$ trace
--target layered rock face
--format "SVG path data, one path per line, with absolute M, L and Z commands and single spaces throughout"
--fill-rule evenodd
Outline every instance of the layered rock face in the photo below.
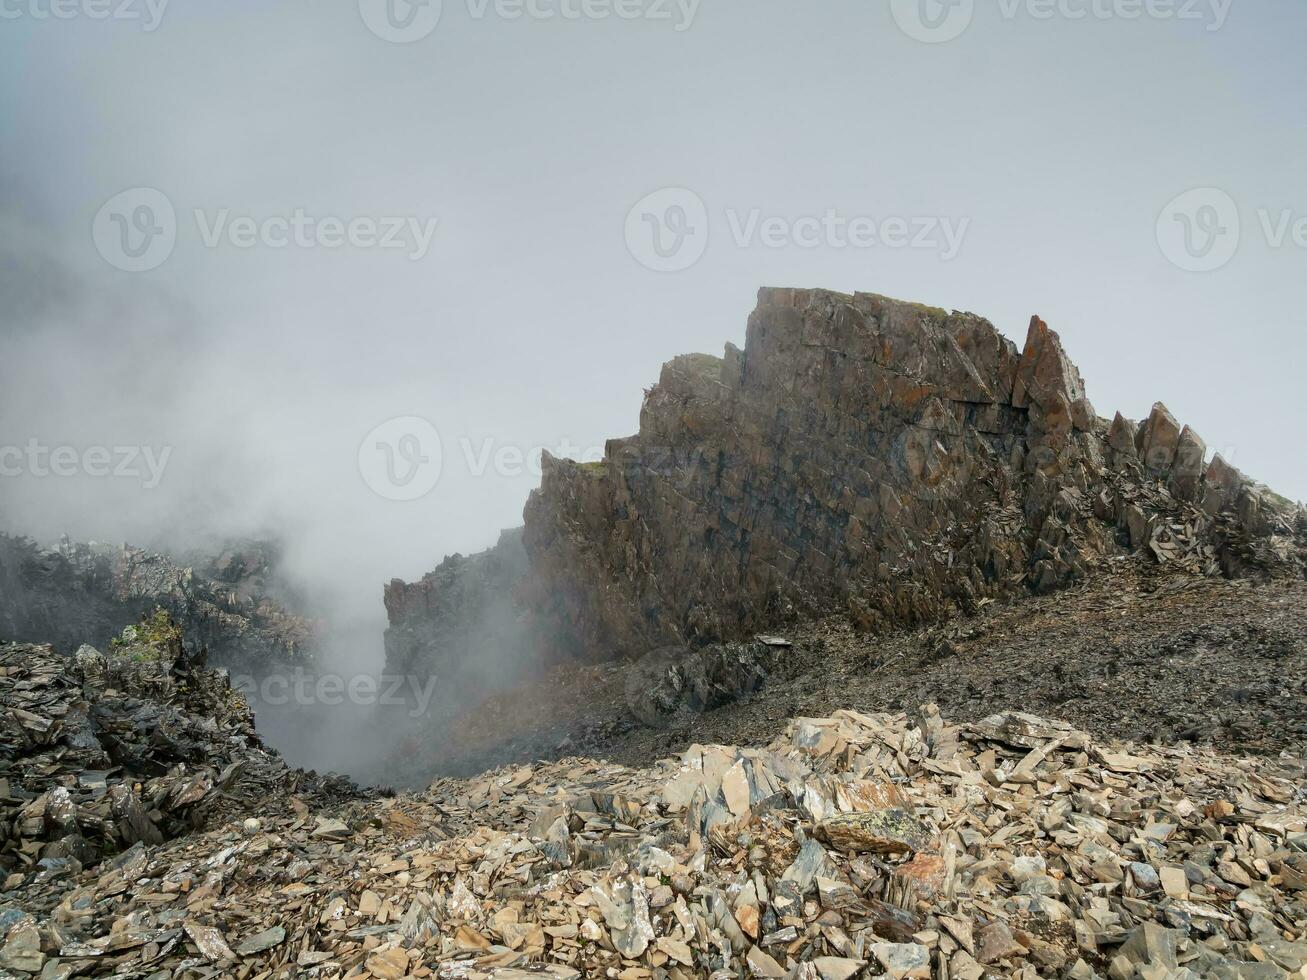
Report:
M 479 671 L 486 681 L 492 681 L 500 666 L 523 655 L 526 642 L 524 618 L 514 593 L 528 567 L 520 529 L 503 532 L 496 547 L 474 556 L 453 555 L 418 582 L 409 584 L 395 578 L 383 591 L 390 626 L 385 635 L 387 672 L 397 675 L 436 673 Z
M 736 639 L 794 617 L 845 609 L 868 630 L 930 622 L 1012 591 L 1050 591 L 1075 580 L 1105 559 L 1137 552 L 1205 574 L 1304 574 L 1307 525 L 1302 510 L 1241 475 L 1218 456 L 1208 463 L 1203 441 L 1159 404 L 1143 423 L 1098 418 L 1057 335 L 1035 317 L 1021 351 L 981 317 L 869 295 L 765 288 L 751 317 L 744 351 L 728 345 L 724 358 L 693 354 L 672 360 L 644 401 L 639 435 L 609 442 L 603 463 L 587 465 L 546 457 L 541 488 L 527 502 L 523 543 L 530 562 L 523 577 L 501 583 L 529 623 L 534 650 L 546 657 L 606 658 L 642 654 L 652 648 Z M 407 631 L 455 631 L 451 605 L 431 597 L 439 622 L 403 621 Z M 494 564 L 497 548 L 477 561 Z
M 199 827 L 223 823 L 258 806 L 280 805 L 289 812 L 288 796 L 353 796 L 358 791 L 346 781 L 290 769 L 277 753 L 262 746 L 245 698 L 231 687 L 226 672 L 207 669 L 201 657 L 184 649 L 180 630 L 161 612 L 126 632 L 104 654 L 86 645 L 70 656 L 32 644 L 0 644 L 0 837 L 0 873 L 35 871 L 57 877 L 96 863 L 104 856 L 135 844 L 155 845 Z
M 61 652 L 70 653 L 85 642 L 105 647 L 124 625 L 163 608 L 181 626 L 188 647 L 207 650 L 213 663 L 257 674 L 274 666 L 310 661 L 315 640 L 313 622 L 290 610 L 276 574 L 276 549 L 261 541 L 230 547 L 215 557 L 198 557 L 186 565 L 171 557 L 125 546 L 115 549 L 67 542 L 47 551 L 24 539 L 0 536 L 0 639 L 50 643 Z

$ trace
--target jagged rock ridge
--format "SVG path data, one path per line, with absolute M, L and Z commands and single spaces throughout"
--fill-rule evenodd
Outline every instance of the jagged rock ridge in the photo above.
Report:
M 520 529 L 503 532 L 496 547 L 478 555 L 451 555 L 418 582 L 409 584 L 395 578 L 384 590 L 384 599 L 390 625 L 385 634 L 386 661 L 389 673 L 403 675 L 430 669 L 433 651 L 440 650 L 455 664 L 484 658 L 487 649 L 519 650 L 523 644 L 522 623 L 512 592 L 528 568 Z
M 163 608 L 181 627 L 188 647 L 206 650 L 213 663 L 258 674 L 277 666 L 311 661 L 316 640 L 314 623 L 292 609 L 297 604 L 277 575 L 278 549 L 265 542 L 242 542 L 212 556 L 194 556 L 186 561 L 128 546 L 113 548 L 62 541 L 56 549 L 42 549 L 30 540 L 0 535 L 0 639 L 50 644 L 67 655 L 86 642 L 105 648 L 126 624 Z
M 522 541 L 530 561 L 524 575 L 497 584 L 515 597 L 535 654 L 550 658 L 636 656 L 656 647 L 734 639 L 793 617 L 844 609 L 869 630 L 929 622 L 1013 591 L 1049 591 L 1082 577 L 1105 559 L 1140 552 L 1201 574 L 1302 576 L 1307 537 L 1304 512 L 1238 472 L 1218 456 L 1208 463 L 1203 440 L 1159 403 L 1144 422 L 1099 419 L 1056 333 L 1035 316 L 1021 351 L 983 318 L 870 295 L 764 288 L 749 322 L 745 350 L 728 345 L 724 358 L 690 354 L 670 361 L 645 399 L 638 436 L 609 441 L 603 463 L 585 465 L 545 456 L 541 488 L 528 501 Z M 435 640 L 457 629 L 458 606 L 427 596 L 433 619 L 404 618 L 410 666 L 419 650 L 435 670 L 457 665 L 459 651 Z M 496 549 L 471 561 L 476 568 L 496 565 Z

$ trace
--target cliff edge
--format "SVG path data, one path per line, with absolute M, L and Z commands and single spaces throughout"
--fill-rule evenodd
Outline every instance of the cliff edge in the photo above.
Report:
M 1200 575 L 1302 577 L 1307 566 L 1307 520 L 1302 509 L 1237 471 L 1158 402 L 1147 419 L 1099 418 L 1057 334 L 1035 316 L 1020 350 L 984 318 L 866 294 L 765 288 L 750 319 L 744 350 L 728 345 L 723 358 L 691 354 L 670 361 L 644 401 L 638 435 L 609 441 L 602 463 L 582 464 L 545 456 L 541 485 L 525 505 L 524 563 L 507 553 L 517 538 L 463 562 L 478 575 L 474 587 L 447 565 L 444 578 L 386 589 L 393 632 L 404 636 L 404 664 L 453 673 L 478 650 L 450 596 L 489 593 L 512 608 L 524 658 L 598 660 L 637 655 L 664 645 L 696 645 L 740 638 L 789 620 L 845 610 L 860 627 L 873 631 L 933 622 L 1014 592 L 1051 592 L 1131 553 Z

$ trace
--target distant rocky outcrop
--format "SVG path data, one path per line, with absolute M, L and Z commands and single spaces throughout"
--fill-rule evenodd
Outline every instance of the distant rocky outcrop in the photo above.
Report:
M 212 663 L 255 674 L 274 666 L 309 662 L 314 655 L 315 625 L 295 610 L 296 599 L 277 575 L 278 549 L 265 542 L 246 542 L 226 548 L 217 555 L 177 558 L 126 546 L 118 548 L 62 541 L 55 549 L 44 549 L 27 539 L 0 535 L 0 640 L 49 643 L 62 653 L 71 653 L 85 642 L 103 648 L 128 624 L 163 608 L 181 626 L 186 644 L 194 650 L 206 649 Z
M 529 567 L 520 529 L 503 532 L 496 547 L 473 556 L 450 555 L 434 570 L 412 585 L 397 579 L 384 588 L 384 599 L 390 625 L 385 634 L 387 672 L 397 675 L 445 673 L 457 665 L 467 681 L 471 672 L 478 672 L 490 683 L 499 668 L 518 656 L 526 645 L 525 618 L 513 592 Z
M 1302 509 L 1238 472 L 1159 403 L 1144 421 L 1099 418 L 1057 335 L 1035 316 L 1020 350 L 983 318 L 865 294 L 848 295 L 819 290 L 763 289 L 742 350 L 728 344 L 724 358 L 689 354 L 668 363 L 645 399 L 638 436 L 609 441 L 603 462 L 585 465 L 545 455 L 542 484 L 526 505 L 522 565 L 515 536 L 479 557 L 448 562 L 416 587 L 393 583 L 387 591 L 395 655 L 409 670 L 418 660 L 448 671 L 466 657 L 488 596 L 511 601 L 528 656 L 599 659 L 642 654 L 651 649 L 736 640 L 788 620 L 843 609 L 869 631 L 932 622 L 1003 595 L 1053 590 L 1075 581 L 1109 559 L 1134 554 L 1204 575 L 1302 576 L 1307 565 L 1307 520 Z

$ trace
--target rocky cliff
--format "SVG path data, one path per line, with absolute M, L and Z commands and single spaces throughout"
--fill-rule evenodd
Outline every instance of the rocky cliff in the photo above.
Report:
M 277 549 L 266 542 L 246 542 L 228 547 L 216 556 L 194 556 L 185 560 L 126 546 L 119 548 L 64 542 L 54 549 L 43 549 L 27 539 L 0 536 L 0 640 L 50 643 L 62 653 L 72 653 L 84 642 L 105 648 L 126 624 L 164 608 L 181 627 L 188 647 L 207 650 L 211 661 L 224 667 L 257 674 L 271 666 L 310 661 L 315 640 L 313 623 L 290 608 L 296 604 L 276 573 Z
M 507 656 L 514 656 L 526 646 L 525 617 L 514 594 L 528 567 L 520 529 L 503 532 L 495 548 L 473 556 L 452 555 L 418 582 L 409 584 L 395 578 L 383 591 L 389 624 L 385 637 L 387 672 L 397 675 L 443 671 L 448 663 L 479 671 L 488 681 Z
M 792 618 L 845 609 L 860 626 L 872 630 L 931 622 L 1012 593 L 1050 591 L 1085 576 L 1104 562 L 1134 553 L 1199 574 L 1302 576 L 1307 565 L 1307 521 L 1302 510 L 1236 471 L 1159 402 L 1145 421 L 1099 418 L 1056 333 L 1036 316 L 1020 350 L 983 318 L 865 294 L 848 295 L 818 290 L 764 289 L 749 322 L 745 349 L 728 345 L 724 358 L 693 354 L 670 361 L 645 399 L 637 436 L 609 441 L 604 461 L 589 466 L 546 456 L 541 486 L 525 506 L 525 567 L 499 547 L 409 587 L 395 582 L 386 594 L 394 631 L 402 632 L 404 668 L 456 669 L 468 646 L 445 638 L 465 635 L 487 581 L 500 598 L 511 596 L 528 657 L 600 659 L 641 654 L 656 647 L 736 639 Z

